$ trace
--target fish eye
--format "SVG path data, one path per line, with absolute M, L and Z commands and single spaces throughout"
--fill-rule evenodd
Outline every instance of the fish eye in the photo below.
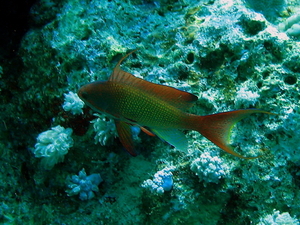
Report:
M 81 97 L 82 98 L 86 100 L 88 97 L 88 93 L 84 91 L 81 91 L 79 94 Z

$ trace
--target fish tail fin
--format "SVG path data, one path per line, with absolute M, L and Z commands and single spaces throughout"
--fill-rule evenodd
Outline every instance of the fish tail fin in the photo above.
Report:
M 245 157 L 235 152 L 232 147 L 229 143 L 231 130 L 234 125 L 241 120 L 246 117 L 253 113 L 265 113 L 269 114 L 276 115 L 276 114 L 257 109 L 247 109 L 243 110 L 239 110 L 220 113 L 204 116 L 197 116 L 194 123 L 196 126 L 196 130 L 219 147 L 225 151 L 235 156 L 246 159 L 253 159 L 261 156 L 253 157 Z

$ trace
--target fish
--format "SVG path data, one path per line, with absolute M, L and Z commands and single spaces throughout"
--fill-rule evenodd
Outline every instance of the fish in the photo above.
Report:
M 131 127 L 136 126 L 140 127 L 142 131 L 152 136 L 157 136 L 170 144 L 179 150 L 184 151 L 188 150 L 188 141 L 182 130 L 195 130 L 212 142 L 217 146 L 227 152 L 240 158 L 247 159 L 253 159 L 261 156 L 246 157 L 236 152 L 230 144 L 230 138 L 231 130 L 236 123 L 253 113 L 274 114 L 263 110 L 254 108 L 248 109 L 242 109 L 201 116 L 186 112 L 199 98 L 195 95 L 169 86 L 153 83 L 137 77 L 121 69 L 121 63 L 130 55 L 135 51 L 132 51 L 121 58 L 113 70 L 107 81 L 96 81 L 85 84 L 78 91 L 78 95 L 85 103 L 89 107 L 97 112 L 102 113 L 114 119 L 120 142 L 130 155 L 135 156 L 137 155 L 134 144 Z

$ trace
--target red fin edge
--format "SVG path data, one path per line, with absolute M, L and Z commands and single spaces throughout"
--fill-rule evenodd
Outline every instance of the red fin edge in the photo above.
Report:
M 231 154 L 240 158 L 247 159 L 254 159 L 262 156 L 250 157 L 246 157 L 239 154 L 234 151 L 232 146 L 229 144 L 230 132 L 232 128 L 237 122 L 253 113 L 264 113 L 273 115 L 277 115 L 276 114 L 257 109 L 247 109 L 243 110 L 238 110 L 215 114 L 204 116 L 197 116 L 195 122 L 196 126 L 195 130 L 196 130 L 219 147 L 225 151 Z

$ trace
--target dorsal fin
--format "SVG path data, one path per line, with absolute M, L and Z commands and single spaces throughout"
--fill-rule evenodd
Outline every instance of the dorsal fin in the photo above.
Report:
M 139 89 L 142 91 L 146 91 L 147 93 L 155 96 L 160 99 L 164 100 L 175 107 L 185 110 L 191 107 L 198 98 L 194 95 L 187 92 L 176 89 L 175 88 L 163 85 L 152 83 L 142 79 L 138 78 L 131 74 L 122 70 L 120 67 L 120 65 L 125 58 L 126 58 L 136 50 L 134 50 L 123 57 L 117 64 L 108 80 L 109 81 L 118 82 L 126 84 Z

